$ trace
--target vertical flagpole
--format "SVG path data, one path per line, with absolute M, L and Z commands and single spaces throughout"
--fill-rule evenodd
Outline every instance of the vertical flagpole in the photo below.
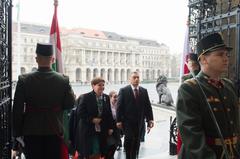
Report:
M 59 27 L 58 25 L 57 12 L 58 0 L 54 0 L 54 13 L 53 17 L 52 22 L 50 33 L 50 41 L 53 45 L 54 46 L 54 50 L 55 62 L 52 67 L 53 67 L 54 70 L 58 72 L 63 73 L 63 68 L 62 57 L 62 53 L 60 37 Z
M 20 46 L 21 40 L 21 31 L 20 16 L 20 0 L 18 0 L 18 2 L 16 6 L 17 10 L 17 60 L 16 75 L 16 80 L 18 79 L 18 75 L 19 76 L 21 72 L 20 73 L 21 58 L 20 60 L 21 56 L 21 44 Z
M 52 66 L 53 70 L 54 70 L 57 72 L 63 73 L 62 57 L 61 48 L 61 44 L 59 28 L 58 24 L 57 13 L 58 0 L 54 0 L 54 13 L 51 26 L 50 33 L 50 42 L 53 46 L 54 50 L 55 62 Z M 68 126 L 68 111 L 66 110 L 64 111 L 63 112 L 63 126 L 64 130 L 63 137 L 63 142 L 61 146 L 61 159 L 69 159 L 68 150 L 67 144 L 69 139 Z

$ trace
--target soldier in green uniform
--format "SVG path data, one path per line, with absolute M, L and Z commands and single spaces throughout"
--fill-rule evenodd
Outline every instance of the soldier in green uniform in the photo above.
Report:
M 198 61 L 197 58 L 198 60 L 197 54 L 191 53 L 186 56 L 187 62 L 187 66 L 190 72 L 191 73 L 186 74 L 182 76 L 182 82 L 186 81 L 185 80 L 193 78 L 192 74 L 193 72 L 195 76 L 196 75 L 198 74 L 200 70 L 200 66 Z
M 38 70 L 27 74 L 20 75 L 18 80 L 14 98 L 13 111 L 13 135 L 15 138 L 24 137 L 24 150 L 26 159 L 61 159 L 61 152 L 63 129 L 63 110 L 70 109 L 74 106 L 74 95 L 67 76 L 56 72 L 51 69 L 51 66 L 54 59 L 53 56 L 53 46 L 50 44 L 42 44 L 38 43 L 36 50 L 36 61 L 38 65 Z
M 220 34 L 215 33 L 207 36 L 200 40 L 197 46 L 198 59 L 201 66 L 201 71 L 196 77 L 199 82 L 200 87 L 194 78 L 187 80 L 181 85 L 178 91 L 178 95 L 176 112 L 177 116 L 177 123 L 182 141 L 182 145 L 179 154 L 179 159 L 226 159 L 222 144 L 216 128 L 216 125 L 210 115 L 208 106 L 206 100 L 210 105 L 219 126 L 229 154 L 231 159 L 240 159 L 239 136 L 240 132 L 239 127 L 239 110 L 238 99 L 235 92 L 233 84 L 230 80 L 220 77 L 222 73 L 226 71 L 228 67 L 228 53 L 232 48 L 226 46 Z M 204 94 L 201 92 L 200 85 L 205 93 L 207 99 L 205 99 Z

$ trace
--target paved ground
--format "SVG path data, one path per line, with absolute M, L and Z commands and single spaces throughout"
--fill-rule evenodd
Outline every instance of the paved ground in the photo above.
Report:
M 149 134 L 146 134 L 145 141 L 146 142 L 141 143 L 140 153 L 139 155 L 139 159 L 175 159 L 178 157 L 174 156 L 170 156 L 169 153 L 169 138 L 170 116 L 176 117 L 175 116 L 175 112 L 164 109 L 154 107 L 155 126 Z M 123 150 L 121 150 L 115 153 L 115 159 L 125 159 L 125 156 Z

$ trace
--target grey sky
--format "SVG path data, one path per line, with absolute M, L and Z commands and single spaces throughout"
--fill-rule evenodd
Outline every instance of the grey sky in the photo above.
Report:
M 188 0 L 59 0 L 58 13 L 59 26 L 69 28 L 78 27 L 115 32 L 119 34 L 141 38 L 156 40 L 160 43 L 165 43 L 170 47 L 171 53 L 182 53 L 188 13 L 188 9 L 187 6 Z M 20 17 L 21 21 L 40 24 L 51 25 L 54 8 L 53 4 L 54 0 L 20 0 L 21 8 Z M 13 19 L 16 20 L 16 9 L 13 7 Z M 13 0 L 14 6 L 18 0 Z

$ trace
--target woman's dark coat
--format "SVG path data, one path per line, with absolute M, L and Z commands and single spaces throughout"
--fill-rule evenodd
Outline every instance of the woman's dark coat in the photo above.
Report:
M 79 118 L 79 122 L 77 127 L 76 138 L 76 147 L 81 156 L 86 157 L 90 155 L 91 155 L 91 143 L 90 138 L 91 140 L 92 136 L 96 135 L 95 126 L 96 125 L 92 122 L 93 118 L 99 117 L 98 116 L 98 110 L 96 96 L 94 91 L 88 93 L 83 95 L 78 106 L 77 111 L 77 115 Z M 101 122 L 100 123 L 101 128 L 100 137 L 100 150 L 102 154 L 106 153 L 106 145 L 107 147 L 106 141 L 108 134 L 108 130 L 113 128 L 113 119 L 111 114 L 110 105 L 110 100 L 108 96 L 109 95 L 103 94 L 103 99 L 102 97 L 103 103 L 103 110 L 101 118 L 102 118 Z

